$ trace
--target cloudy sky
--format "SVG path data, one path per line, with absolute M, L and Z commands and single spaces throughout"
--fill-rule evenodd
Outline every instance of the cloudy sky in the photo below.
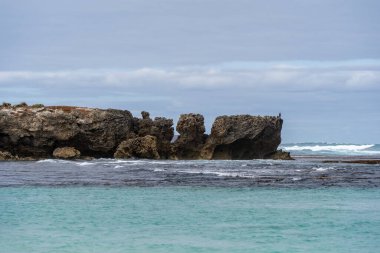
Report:
M 142 0 L 0 0 L 0 100 L 14 103 L 18 102 L 73 105 L 94 107 L 127 109 L 137 116 L 141 110 L 149 110 L 153 116 L 165 116 L 177 119 L 180 113 L 196 112 L 205 115 L 208 129 L 217 115 L 243 114 L 276 115 L 281 112 L 284 119 L 283 142 L 301 142 L 380 143 L 380 1 L 374 0 Z

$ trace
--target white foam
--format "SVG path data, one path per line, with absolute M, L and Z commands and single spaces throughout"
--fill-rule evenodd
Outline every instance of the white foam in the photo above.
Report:
M 253 178 L 256 176 L 250 175 L 242 174 L 231 172 L 215 172 L 214 174 L 218 175 L 216 176 L 225 177 L 234 177 L 249 178 Z
M 297 145 L 288 147 L 284 147 L 285 150 L 290 151 L 300 151 L 304 150 L 319 151 L 359 151 L 364 150 L 375 146 L 372 144 L 369 145 L 324 145 L 304 146 L 299 146 Z
M 117 165 L 113 168 L 115 169 L 119 168 L 123 168 L 125 166 Z
M 367 150 L 375 146 L 374 144 L 358 145 L 348 144 L 346 145 L 342 144 L 338 144 L 336 145 L 309 145 L 305 146 L 301 145 L 287 146 L 283 146 L 282 148 L 287 151 L 301 151 L 322 152 L 335 152 L 335 153 L 351 155 L 351 154 L 356 155 L 373 155 L 380 154 L 380 150 Z
M 177 171 L 181 173 L 196 174 L 207 174 L 210 172 L 198 170 L 187 169 L 185 170 L 179 170 Z
M 107 161 L 107 163 L 112 164 L 140 164 L 144 162 L 143 160 L 139 160 L 131 159 L 130 160 L 124 159 L 110 159 L 105 161 Z
M 94 164 L 90 162 L 79 162 L 81 163 L 76 163 L 77 165 L 82 166 L 88 166 Z
M 209 174 L 214 174 L 218 176 L 225 177 L 237 177 L 241 176 L 237 173 L 225 172 L 214 172 Z
M 313 167 L 312 169 L 316 171 L 325 171 L 330 170 L 335 168 L 333 167 Z
M 249 178 L 253 178 L 256 176 L 250 175 L 249 175 L 237 172 L 224 172 L 209 170 L 179 170 L 178 172 L 184 173 L 195 174 L 204 174 L 215 175 L 219 177 L 234 177 Z
M 43 159 L 45 160 L 40 160 L 35 163 L 57 163 L 57 160 L 51 159 Z
M 65 160 L 55 159 L 43 159 L 45 160 L 40 160 L 36 162 L 38 163 L 72 163 L 72 161 Z

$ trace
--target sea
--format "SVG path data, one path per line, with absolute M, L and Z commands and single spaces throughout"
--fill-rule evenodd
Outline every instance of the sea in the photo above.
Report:
M 106 159 L 69 161 L 52 159 L 35 161 L 0 162 L 0 252 L 13 253 L 76 252 L 80 253 L 127 252 L 145 253 L 165 252 L 307 252 L 378 253 L 380 246 L 380 165 L 342 163 L 343 160 L 380 159 L 380 144 L 371 144 L 283 143 L 280 148 L 291 153 L 295 160 L 289 161 L 268 160 L 196 161 L 141 160 L 137 159 L 124 160 Z

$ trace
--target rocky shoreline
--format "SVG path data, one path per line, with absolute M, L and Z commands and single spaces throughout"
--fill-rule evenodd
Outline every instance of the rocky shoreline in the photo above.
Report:
M 131 158 L 157 159 L 292 159 L 288 153 L 277 149 L 281 141 L 281 131 L 283 120 L 278 116 L 254 116 L 248 115 L 218 116 L 213 124 L 210 135 L 205 134 L 204 116 L 198 114 L 182 114 L 176 126 L 179 137 L 173 142 L 174 133 L 173 120 L 162 117 L 151 119 L 148 112 L 143 111 L 140 118 L 134 117 L 128 110 L 103 109 L 67 106 L 51 106 L 37 105 L 29 106 L 22 104 L 14 106 L 4 103 L 0 108 L 0 160 L 34 160 L 50 158 L 69 159 L 116 158 L 126 159 Z

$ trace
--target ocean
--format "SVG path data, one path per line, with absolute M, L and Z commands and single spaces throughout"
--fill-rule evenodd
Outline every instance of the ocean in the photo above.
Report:
M 0 162 L 0 252 L 8 253 L 23 252 L 164 252 L 343 252 L 378 252 L 380 244 L 380 165 L 333 163 L 323 163 L 324 160 L 365 159 L 380 159 L 380 145 L 304 143 L 300 144 L 283 144 L 280 148 L 290 151 L 297 159 L 293 161 L 260 160 L 238 161 L 171 161 L 98 159 L 89 161 L 46 160 L 26 162 Z
M 342 156 L 369 156 L 380 157 L 380 144 L 364 144 L 360 145 L 354 144 L 339 144 L 333 143 L 335 144 L 323 143 L 291 143 L 287 144 L 284 144 L 278 147 L 290 152 L 294 155 L 320 155 L 329 156 L 333 155 Z

